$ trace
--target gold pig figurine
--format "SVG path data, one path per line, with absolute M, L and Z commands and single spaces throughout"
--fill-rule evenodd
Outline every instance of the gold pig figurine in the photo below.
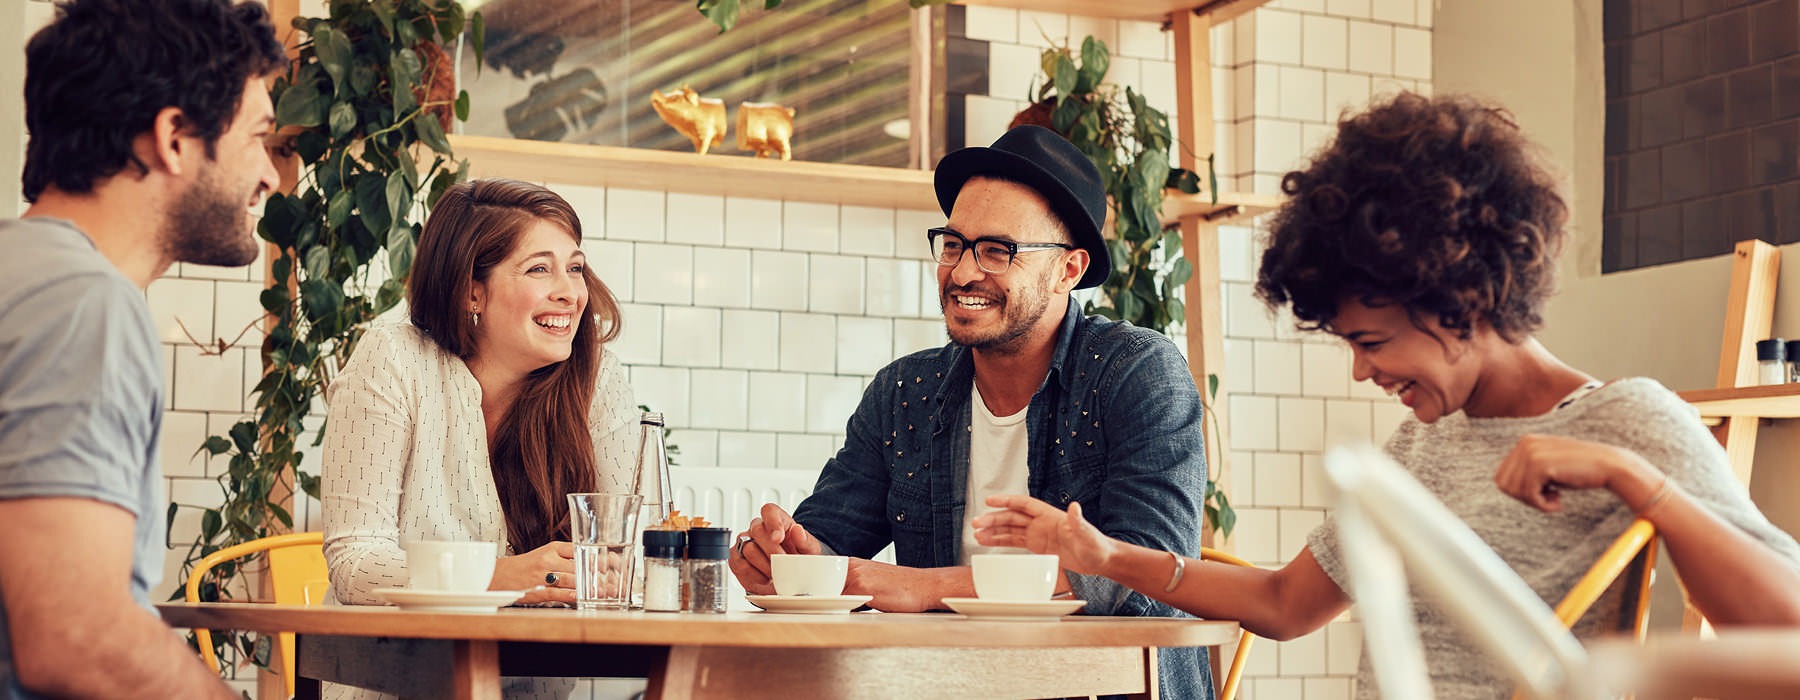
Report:
M 710 147 L 722 144 L 727 127 L 726 109 L 723 100 L 715 98 L 702 98 L 688 86 L 684 85 L 680 90 L 666 94 L 653 88 L 651 101 L 653 108 L 662 119 L 691 140 L 699 154 L 705 155 Z
M 791 141 L 795 109 L 775 104 L 745 102 L 740 104 L 737 114 L 737 145 L 739 150 L 754 151 L 757 157 L 761 157 L 778 154 L 781 160 L 791 160 Z

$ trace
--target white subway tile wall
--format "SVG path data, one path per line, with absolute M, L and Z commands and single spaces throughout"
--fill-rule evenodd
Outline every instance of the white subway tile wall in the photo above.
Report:
M 924 229 L 945 221 L 934 201 L 901 210 L 549 184 L 572 203 L 583 221 L 590 264 L 624 302 L 625 332 L 611 348 L 628 364 L 637 399 L 668 415 L 683 466 L 816 471 L 841 445 L 843 424 L 874 370 L 895 357 L 945 342 L 936 298 L 936 266 L 925 260 Z M 1293 332 L 1291 319 L 1271 317 L 1253 294 L 1254 274 L 1264 241 L 1258 227 L 1221 228 L 1232 463 L 1229 489 L 1240 511 L 1232 547 L 1259 565 L 1280 565 L 1295 555 L 1325 512 L 1315 470 L 1322 449 L 1341 440 L 1385 441 L 1406 410 L 1367 384 L 1351 382 L 1349 354 L 1340 343 Z M 1432 0 L 1281 0 L 1213 30 L 1217 172 L 1227 188 L 1275 193 L 1280 176 L 1324 142 L 1341 110 L 1364 107 L 1371 97 L 1402 88 L 1430 92 Z M 172 501 L 195 505 L 214 504 L 223 460 L 191 456 L 207 434 L 222 434 L 254 404 L 244 394 L 259 372 L 256 328 L 221 355 L 203 353 L 174 322 L 178 319 L 202 346 L 232 341 L 257 316 L 262 265 L 243 270 L 181 265 L 152 287 L 147 296 L 163 337 L 170 394 L 163 453 Z M 1108 21 L 978 6 L 964 8 L 968 38 L 991 42 L 990 95 L 968 99 L 966 133 L 969 144 L 991 142 L 1031 94 L 1037 54 L 1048 45 L 1077 45 L 1089 33 L 1107 41 L 1115 56 L 1113 74 L 1165 110 L 1175 101 L 1171 38 L 1153 22 Z M 1359 622 L 1336 621 L 1317 634 L 1280 645 L 1264 643 L 1252 654 L 1244 697 L 1336 700 L 1349 697 L 1361 644 Z M 182 553 L 198 528 L 198 509 L 177 514 L 165 586 L 172 588 Z M 584 683 L 574 697 L 615 697 L 614 685 Z M 296 508 L 299 528 L 318 529 L 315 503 Z

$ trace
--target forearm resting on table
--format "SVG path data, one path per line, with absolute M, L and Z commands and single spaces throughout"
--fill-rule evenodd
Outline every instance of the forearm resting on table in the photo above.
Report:
M 1677 488 L 1662 502 L 1647 508 L 1643 517 L 1652 521 L 1665 544 L 1683 585 L 1693 603 L 1712 622 L 1719 625 L 1800 625 L 1800 571 L 1769 547 L 1718 516 Z
M 31 692 L 54 697 L 133 697 L 230 698 L 235 696 L 155 614 L 135 604 L 129 592 L 135 517 L 121 508 L 84 498 L 22 498 L 0 502 L 0 532 L 33 533 L 27 537 L 0 538 L 0 595 L 4 601 L 14 674 L 19 684 Z
M 1174 561 L 1168 552 L 1127 544 L 1109 561 L 1103 575 L 1155 599 L 1202 618 L 1238 621 L 1243 628 L 1262 637 L 1278 640 L 1291 639 L 1315 631 L 1347 607 L 1348 601 L 1306 551 L 1281 570 L 1254 568 L 1183 558 L 1184 575 L 1174 591 L 1164 591 L 1174 573 Z

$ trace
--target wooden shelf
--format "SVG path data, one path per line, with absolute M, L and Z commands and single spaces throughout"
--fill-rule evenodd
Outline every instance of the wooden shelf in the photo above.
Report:
M 930 171 L 895 168 L 762 159 L 719 153 L 704 155 L 653 150 L 459 135 L 450 137 L 456 156 L 469 159 L 473 175 L 509 177 L 534 182 L 650 190 L 907 209 L 937 209 Z
M 661 191 L 931 211 L 937 210 L 931 171 L 881 167 L 762 159 L 718 153 L 704 155 L 653 150 L 459 135 L 450 138 L 457 156 L 470 160 L 472 174 L 481 177 L 507 177 L 534 182 Z M 1216 223 L 1269 212 L 1279 203 L 1279 196 L 1223 193 L 1216 205 L 1203 195 L 1187 195 L 1172 191 L 1165 201 L 1163 220 L 1170 222 L 1194 214 Z
M 1776 385 L 1698 390 L 1679 392 L 1679 396 L 1695 406 L 1709 423 L 1715 423 L 1719 418 L 1739 417 L 1800 418 L 1800 382 Z
M 991 6 L 1088 17 L 1163 22 L 1172 12 L 1189 11 L 1209 15 L 1213 24 L 1223 23 L 1265 4 L 1269 0 L 955 0 L 956 4 L 976 6 Z

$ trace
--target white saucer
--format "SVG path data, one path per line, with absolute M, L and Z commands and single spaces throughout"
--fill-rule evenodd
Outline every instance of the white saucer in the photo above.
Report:
M 847 613 L 873 599 L 870 595 L 808 596 L 747 595 L 747 600 L 754 605 L 768 612 L 812 614 L 836 614 Z
M 373 591 L 375 595 L 404 609 L 443 612 L 490 612 L 519 600 L 529 591 L 522 590 L 510 591 L 449 592 L 398 588 L 381 588 Z
M 1086 601 L 1071 599 L 1032 601 L 1012 601 L 970 598 L 944 598 L 943 602 L 952 609 L 971 618 L 991 620 L 1054 620 L 1073 613 L 1085 606 Z

